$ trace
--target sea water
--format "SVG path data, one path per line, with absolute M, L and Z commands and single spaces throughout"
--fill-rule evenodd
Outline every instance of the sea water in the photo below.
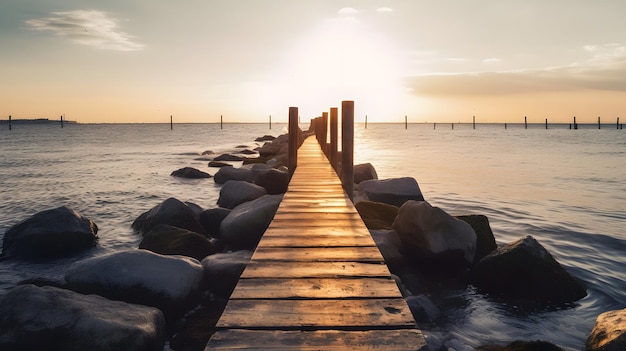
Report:
M 442 312 L 442 317 L 430 331 L 444 341 L 454 339 L 473 347 L 486 343 L 505 343 L 518 339 L 545 339 L 569 350 L 580 350 L 599 313 L 626 307 L 626 179 L 626 132 L 605 125 L 601 130 L 590 126 L 570 130 L 567 125 L 552 125 L 546 130 L 543 125 L 494 125 L 428 124 L 357 124 L 355 131 L 355 163 L 372 162 L 380 179 L 409 176 L 417 180 L 426 200 L 453 215 L 482 214 L 488 217 L 498 244 L 510 242 L 531 234 L 570 272 L 584 281 L 588 288 L 588 296 L 572 304 L 563 306 L 531 309 L 484 295 L 472 287 L 441 287 L 425 292 Z M 61 129 L 57 124 L 44 125 L 15 125 L 11 131 L 0 125 L 0 239 L 10 227 L 40 211 L 66 204 L 97 223 L 100 237 L 97 247 L 71 258 L 35 262 L 14 260 L 0 260 L 0 295 L 22 280 L 37 277 L 60 279 L 69 265 L 77 260 L 120 250 L 136 248 L 140 239 L 129 226 L 136 217 L 169 197 L 195 203 L 204 208 L 216 207 L 219 190 L 212 179 L 182 179 L 169 176 L 172 171 L 188 165 L 213 174 L 218 170 L 207 167 L 208 161 L 202 159 L 202 152 L 231 153 L 260 145 L 254 138 L 267 134 L 276 136 L 287 131 L 282 124 L 231 124 L 176 124 L 172 130 L 168 124 L 70 124 Z

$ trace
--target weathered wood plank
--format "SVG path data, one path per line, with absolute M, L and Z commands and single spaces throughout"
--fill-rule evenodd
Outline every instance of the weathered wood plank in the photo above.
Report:
M 299 223 L 298 227 L 346 227 L 357 228 L 364 227 L 364 224 L 360 218 L 344 219 L 330 219 L 322 221 L 317 220 L 313 219 L 304 220 L 292 219 L 283 219 L 275 217 L 269 226 L 274 227 L 287 227 L 294 228 L 296 223 Z
M 402 298 L 398 288 L 394 280 L 389 278 L 348 279 L 311 278 L 307 279 L 240 279 L 236 288 L 230 299 L 326 299 L 349 298 Z
M 227 305 L 223 314 L 216 327 L 219 329 L 230 328 L 266 329 L 273 328 L 287 329 L 294 328 L 329 328 L 333 329 L 350 328 L 391 329 L 391 327 L 398 329 L 415 327 L 415 322 L 408 307 L 403 299 L 359 299 L 353 300 L 333 299 L 331 300 L 230 300 Z
M 271 261 L 256 261 L 252 260 L 247 266 L 241 276 L 243 278 L 329 278 L 352 277 L 381 277 L 386 278 L 390 276 L 390 272 L 385 264 L 373 263 L 349 262 L 293 262 Z
M 382 262 L 381 254 L 377 247 L 321 247 L 296 249 L 290 248 L 277 248 L 261 246 L 253 253 L 252 260 L 292 261 L 308 261 L 312 262 L 331 261 L 378 262 Z
M 263 237 L 270 236 L 292 236 L 296 235 L 303 236 L 337 236 L 360 237 L 371 238 L 371 235 L 366 227 L 360 225 L 356 227 L 282 227 L 274 227 L 270 225 Z
M 354 351 L 408 351 L 413 350 L 417 351 L 425 347 L 425 340 L 423 334 L 418 330 L 387 330 L 353 331 L 326 330 L 314 331 L 266 331 L 244 330 L 219 330 L 211 339 L 205 351 L 216 350 L 289 350 L 312 351 L 318 350 L 327 351 L 347 350 Z
M 273 221 L 280 220 L 294 220 L 300 223 L 303 221 L 313 221 L 320 222 L 337 221 L 342 220 L 340 221 L 358 222 L 364 225 L 359 214 L 355 212 L 335 212 L 331 210 L 323 209 L 319 209 L 318 212 L 291 212 L 289 208 L 284 211 L 275 214 Z
M 322 235 L 308 236 L 302 235 L 296 239 L 294 236 L 264 236 L 262 240 L 263 247 L 289 247 L 297 249 L 297 248 L 316 247 L 368 247 L 366 246 L 376 247 L 376 245 L 371 238 L 368 240 L 363 239 L 365 238 L 330 235 Z

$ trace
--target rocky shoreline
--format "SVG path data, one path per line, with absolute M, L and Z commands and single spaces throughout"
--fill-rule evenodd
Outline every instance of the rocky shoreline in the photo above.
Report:
M 130 227 L 142 239 L 137 249 L 117 252 L 76 262 L 65 273 L 63 281 L 29 278 L 0 298 L 0 349 L 135 350 L 203 350 L 226 303 L 258 242 L 271 221 L 288 186 L 288 135 L 259 137 L 256 141 L 265 143 L 255 150 L 243 149 L 239 153 L 214 156 L 208 151 L 203 157 L 211 167 L 221 167 L 214 175 L 192 168 L 185 168 L 171 172 L 174 177 L 211 178 L 221 186 L 217 207 L 208 209 L 173 198 L 167 199 L 137 217 Z M 427 336 L 427 350 L 473 350 L 461 341 L 427 331 L 436 324 L 441 313 L 425 292 L 424 286 L 436 284 L 471 285 L 488 294 L 517 302 L 544 305 L 563 305 L 586 296 L 585 286 L 568 272 L 530 235 L 498 248 L 487 217 L 479 215 L 453 216 L 425 201 L 415 178 L 378 179 L 372 164 L 355 165 L 355 204 L 393 274 L 420 328 Z M 38 213 L 9 229 L 4 236 L 2 259 L 24 260 L 72 256 L 97 245 L 97 224 L 64 206 Z M 626 309 L 600 314 L 586 345 L 586 350 L 626 350 Z M 538 341 L 512 343 L 506 346 L 484 345 L 478 350 L 559 350 L 558 346 Z M 242 162 L 242 167 L 233 167 L 230 162 Z

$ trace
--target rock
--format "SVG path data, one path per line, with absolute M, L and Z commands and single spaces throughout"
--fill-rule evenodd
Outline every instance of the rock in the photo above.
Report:
M 232 167 L 232 165 L 228 163 L 220 161 L 211 161 L 208 163 L 208 167 L 213 167 L 217 168 L 226 167 Z
M 230 209 L 222 208 L 215 208 L 211 209 L 208 209 L 202 212 L 199 217 L 199 221 L 205 229 L 209 235 L 215 237 L 219 237 L 220 233 L 220 229 L 221 223 L 228 215 L 231 211 Z
M 270 135 L 265 135 L 261 137 L 258 137 L 254 140 L 257 142 L 272 141 L 276 139 L 274 136 Z
M 205 237 L 199 234 L 183 229 L 167 225 L 159 224 L 143 236 L 143 239 L 139 245 L 139 249 L 144 249 L 164 255 L 180 255 L 194 258 L 200 261 L 207 256 L 218 252 L 217 248 Z
M 475 263 L 492 252 L 497 248 L 497 245 L 487 217 L 483 215 L 463 215 L 455 217 L 469 224 L 477 235 L 476 254 L 475 253 L 474 263 Z
M 182 202 L 174 198 L 168 198 L 168 199 L 137 217 L 131 226 L 135 232 L 142 234 L 146 233 L 159 224 L 165 224 L 195 232 L 202 235 L 207 236 L 206 232 L 200 224 L 196 213 L 193 208 Z
M 531 236 L 526 237 L 497 249 L 477 263 L 472 270 L 472 281 L 478 287 L 490 293 L 502 294 L 511 297 L 557 303 L 572 302 L 586 296 L 586 289 L 582 283 L 571 275 L 554 259 L 551 254 Z
M 240 156 L 239 156 L 228 154 L 223 154 L 214 158 L 214 161 L 241 161 L 244 159 Z
M 222 221 L 220 231 L 220 237 L 231 249 L 253 249 L 257 244 L 263 234 L 271 222 L 282 199 L 282 195 L 265 195 L 255 200 L 244 203 L 234 208 L 230 214 Z
M 196 304 L 200 294 L 200 287 L 202 279 L 202 267 L 198 261 L 189 257 L 177 256 L 165 256 L 145 250 L 127 250 L 88 259 L 74 263 L 65 274 L 65 279 L 70 289 L 85 294 L 96 294 L 110 299 L 145 305 L 159 308 L 167 318 L 178 317 Z
M 68 290 L 51 287 L 37 287 L 33 285 L 21 285 L 11 290 L 0 299 L 0 350 L 28 350 L 105 351 L 116 350 L 159 351 L 163 349 L 165 334 L 165 323 L 162 313 L 157 308 L 129 304 L 124 302 L 108 300 L 96 295 L 82 295 Z
M 421 259 L 438 261 L 443 264 L 450 264 L 451 269 L 458 265 L 464 265 L 461 259 L 465 261 L 465 265 L 472 264 L 476 249 L 476 235 L 470 225 L 453 217 L 438 207 L 432 207 L 427 201 L 417 201 L 409 200 L 401 207 L 392 227 L 398 234 L 407 251 L 412 255 L 417 256 Z
M 362 201 L 355 204 L 355 206 L 361 217 L 368 229 L 391 229 L 394 221 L 398 213 L 398 207 L 378 202 Z
M 276 142 L 265 142 L 264 145 L 256 149 L 257 152 L 259 152 L 260 157 L 264 157 L 273 156 L 280 153 L 283 149 L 285 144 L 284 143 Z
M 185 167 L 180 169 L 179 169 L 171 173 L 171 176 L 177 177 L 194 179 L 207 178 L 213 177 L 209 174 L 205 172 L 199 170 L 192 167 Z
M 241 275 L 253 255 L 253 251 L 241 250 L 225 253 L 220 253 L 206 257 L 201 261 L 204 271 L 204 276 L 208 289 L 217 295 L 224 297 L 229 297 L 236 285 Z
M 202 155 L 210 155 L 214 154 L 214 151 L 210 150 L 204 150 L 206 151 L 202 152 Z
M 603 313 L 598 316 L 594 327 L 586 342 L 586 351 L 621 351 L 626 350 L 626 309 L 621 310 L 616 310 Z
M 238 153 L 240 153 L 246 155 L 258 154 L 257 153 L 257 152 L 252 150 L 246 149 L 243 150 Z
M 267 163 L 270 160 L 266 157 L 245 157 L 243 161 L 243 165 L 256 164 L 258 163 L 263 164 Z
M 96 245 L 98 228 L 94 222 L 66 206 L 62 206 L 54 209 L 39 212 L 12 227 L 4 234 L 2 256 L 15 256 L 23 258 L 55 258 L 70 255 L 90 248 Z
M 403 178 L 397 178 L 382 180 L 366 180 L 359 183 L 359 188 L 363 190 L 369 201 L 385 203 L 399 207 L 408 200 L 423 201 L 424 199 L 418 184 L 414 178 L 405 177 Z
M 245 202 L 251 201 L 267 194 L 266 190 L 262 187 L 245 181 L 229 180 L 224 184 L 220 190 L 219 197 L 217 203 L 220 207 L 231 209 Z
M 354 175 L 354 184 L 358 184 L 366 180 L 377 180 L 378 178 L 377 172 L 371 163 L 361 164 L 355 165 L 353 169 Z
M 400 272 L 408 266 L 408 262 L 401 252 L 400 249 L 403 245 L 397 233 L 392 230 L 370 230 L 370 233 L 387 265 L 392 272 Z
M 230 180 L 240 180 L 249 182 L 254 183 L 255 175 L 251 169 L 245 168 L 223 167 L 218 170 L 218 172 L 214 176 L 214 180 L 216 184 L 223 184 Z
M 480 346 L 475 349 L 477 351 L 564 351 L 561 348 L 549 342 L 537 340 L 538 341 L 515 341 L 511 343 L 506 346 L 494 345 L 484 345 Z
M 271 168 L 258 173 L 254 183 L 264 188 L 268 194 L 273 195 L 283 194 L 287 191 L 289 183 L 290 178 L 288 172 L 281 171 L 277 169 Z
M 436 321 L 441 315 L 440 311 L 432 302 L 429 298 L 424 295 L 417 295 L 415 296 L 410 296 L 405 298 L 408 306 L 414 318 L 417 323 L 432 323 Z

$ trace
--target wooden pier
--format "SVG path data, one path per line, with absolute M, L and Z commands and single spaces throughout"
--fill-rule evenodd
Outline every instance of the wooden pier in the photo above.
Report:
M 206 350 L 418 350 L 425 346 L 424 336 L 417 328 L 411 313 L 369 232 L 343 188 L 338 176 L 314 138 L 307 138 L 297 152 L 297 164 L 287 191 L 272 222 L 262 238 L 250 262 L 241 277 L 216 327 L 216 332 L 207 343 Z

